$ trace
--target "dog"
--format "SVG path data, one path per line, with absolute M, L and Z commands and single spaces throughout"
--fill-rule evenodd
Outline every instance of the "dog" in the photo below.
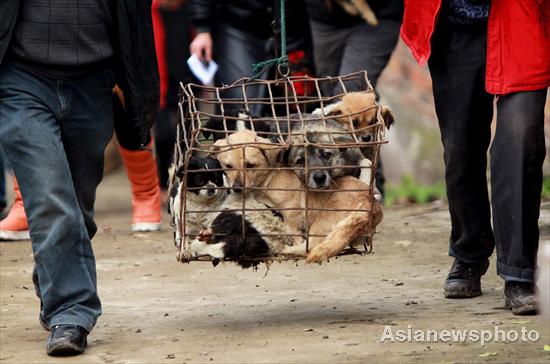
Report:
M 290 142 L 291 147 L 283 157 L 284 163 L 290 167 L 297 167 L 296 172 L 301 180 L 311 189 L 319 189 L 328 188 L 335 178 L 348 175 L 360 176 L 360 163 L 363 157 L 359 148 L 346 146 L 338 148 L 337 144 L 352 144 L 356 141 L 341 124 L 332 119 L 321 120 L 309 117 L 303 125 L 295 124 L 291 131 Z
M 259 136 L 256 132 L 246 129 L 234 133 L 223 139 L 216 141 L 210 149 L 210 151 L 220 163 L 226 174 L 229 186 L 238 194 L 243 189 L 259 186 L 270 173 L 269 168 L 274 166 L 280 152 L 281 148 L 270 142 L 270 140 Z
M 337 121 L 347 130 L 355 133 L 361 137 L 361 141 L 366 142 L 373 141 L 372 128 L 369 128 L 377 122 L 377 107 L 376 96 L 374 92 L 369 91 L 367 92 L 350 92 L 346 94 L 338 101 L 322 108 L 318 108 L 313 111 L 311 115 L 320 116 L 328 116 Z M 386 106 L 381 106 L 380 112 L 386 128 L 389 129 L 395 123 L 395 119 L 390 108 Z
M 184 166 L 181 166 L 175 173 L 177 182 L 170 187 L 169 211 L 172 216 L 172 224 L 175 229 L 175 235 L 174 237 L 177 248 L 181 244 L 182 236 L 181 236 L 183 220 L 185 214 L 185 235 L 197 235 L 201 231 L 207 228 L 215 217 L 214 211 L 218 210 L 227 196 L 227 191 L 224 187 L 224 175 L 220 164 L 215 158 L 209 157 L 192 156 L 189 161 L 187 175 L 184 175 Z M 182 196 L 184 183 L 184 178 L 187 178 L 187 189 L 185 197 L 185 210 L 181 209 Z
M 221 210 L 212 221 L 208 229 L 201 231 L 197 238 L 189 242 L 188 253 L 192 256 L 209 256 L 218 260 L 233 260 L 243 268 L 255 267 L 264 260 L 260 258 L 281 254 L 292 255 L 298 255 L 300 251 L 293 246 L 293 238 L 289 235 L 290 231 L 284 223 L 282 215 L 267 205 L 256 200 L 252 194 L 246 195 L 238 193 L 230 193 L 222 205 Z M 243 217 L 243 208 L 245 212 Z

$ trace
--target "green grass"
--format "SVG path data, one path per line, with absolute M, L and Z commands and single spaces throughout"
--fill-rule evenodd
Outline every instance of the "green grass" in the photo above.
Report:
M 545 176 L 543 179 L 542 198 L 546 200 L 550 199 L 550 176 Z
M 425 204 L 432 201 L 446 198 L 445 185 L 442 181 L 432 185 L 425 185 L 417 183 L 412 176 L 405 176 L 398 185 L 387 184 L 384 200 L 386 205 L 391 206 L 396 204 L 411 203 Z M 549 187 L 549 194 L 550 192 L 550 184 Z
M 386 205 L 391 206 L 397 204 L 407 204 L 414 203 L 423 204 L 440 199 L 446 199 L 445 185 L 443 181 L 432 185 L 425 185 L 417 183 L 412 176 L 405 176 L 398 185 L 387 184 L 384 199 Z M 542 200 L 550 200 L 550 176 L 545 176 L 543 180 L 542 193 Z

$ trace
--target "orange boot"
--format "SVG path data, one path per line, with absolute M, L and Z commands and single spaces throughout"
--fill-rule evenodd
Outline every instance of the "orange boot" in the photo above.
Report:
M 0 240 L 8 241 L 29 240 L 30 238 L 29 229 L 21 195 L 17 181 L 14 176 L 14 186 L 15 200 L 8 214 L 4 219 L 0 221 Z
M 119 149 L 126 168 L 132 191 L 132 231 L 137 232 L 156 231 L 160 230 L 161 217 L 160 196 L 160 189 L 157 171 L 157 165 L 155 157 L 153 153 L 147 150 L 139 150 L 137 151 L 129 150 L 119 146 Z M 147 148 L 152 148 L 152 141 Z

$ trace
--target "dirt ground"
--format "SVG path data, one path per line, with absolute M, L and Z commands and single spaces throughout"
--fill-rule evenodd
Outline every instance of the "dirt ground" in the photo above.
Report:
M 129 188 L 123 173 L 107 176 L 98 191 L 97 220 L 100 230 L 94 241 L 98 271 L 99 289 L 104 311 L 89 339 L 89 348 L 83 357 L 63 359 L 46 357 L 45 343 L 48 333 L 41 328 L 37 319 L 39 305 L 31 283 L 32 257 L 30 243 L 0 243 L 1 312 L 0 321 L 0 363 L 70 362 L 89 363 L 324 363 L 357 362 L 362 363 L 435 362 L 439 363 L 478 362 L 550 363 L 550 353 L 542 349 L 550 343 L 550 323 L 541 316 L 517 317 L 503 309 L 503 282 L 496 276 L 494 259 L 483 283 L 483 296 L 468 300 L 445 300 L 442 294 L 442 284 L 451 260 L 447 255 L 449 221 L 446 206 L 440 204 L 418 207 L 386 208 L 384 221 L 375 240 L 375 250 L 372 255 L 343 257 L 321 265 L 306 265 L 302 262 L 275 263 L 267 274 L 264 266 L 257 271 L 243 270 L 231 264 L 215 267 L 205 262 L 176 263 L 171 231 L 166 219 L 161 233 L 133 234 L 129 233 L 130 207 Z M 457 329 L 494 330 L 495 325 L 504 330 L 537 330 L 541 335 L 537 342 L 490 343 L 482 347 L 479 342 L 380 342 L 386 326 L 394 332 L 408 329 L 409 324 L 413 330 L 446 330 Z M 550 239 L 550 206 L 544 205 L 541 219 L 543 239 Z

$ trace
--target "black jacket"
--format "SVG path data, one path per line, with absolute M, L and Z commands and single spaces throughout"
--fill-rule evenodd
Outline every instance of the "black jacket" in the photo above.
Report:
M 348 26 L 354 25 L 360 22 L 365 22 L 360 16 L 352 16 L 345 12 L 335 1 L 327 2 L 327 0 L 306 0 L 308 13 L 311 19 L 320 22 L 337 25 Z M 402 20 L 404 9 L 404 0 L 367 0 L 367 2 L 375 14 L 379 19 L 390 19 L 400 21 Z M 332 3 L 332 7 L 326 5 Z
M 113 20 L 115 33 L 113 43 L 115 52 L 114 61 L 114 66 L 116 82 L 125 95 L 125 103 L 128 116 L 141 136 L 142 143 L 146 143 L 149 137 L 150 129 L 155 121 L 159 107 L 160 91 L 151 14 L 151 0 L 119 0 L 113 2 Z M 17 19 L 20 0 L 0 0 L 0 65 L 3 60 L 9 45 Z
M 215 28 L 217 22 L 224 22 L 238 29 L 253 33 L 263 38 L 268 38 L 273 35 L 271 24 L 275 17 L 276 5 L 280 0 L 191 0 L 191 4 L 192 22 L 198 32 L 212 32 Z M 309 36 L 309 27 L 304 0 L 287 0 L 285 8 L 287 23 L 286 21 L 287 34 L 289 38 Z

